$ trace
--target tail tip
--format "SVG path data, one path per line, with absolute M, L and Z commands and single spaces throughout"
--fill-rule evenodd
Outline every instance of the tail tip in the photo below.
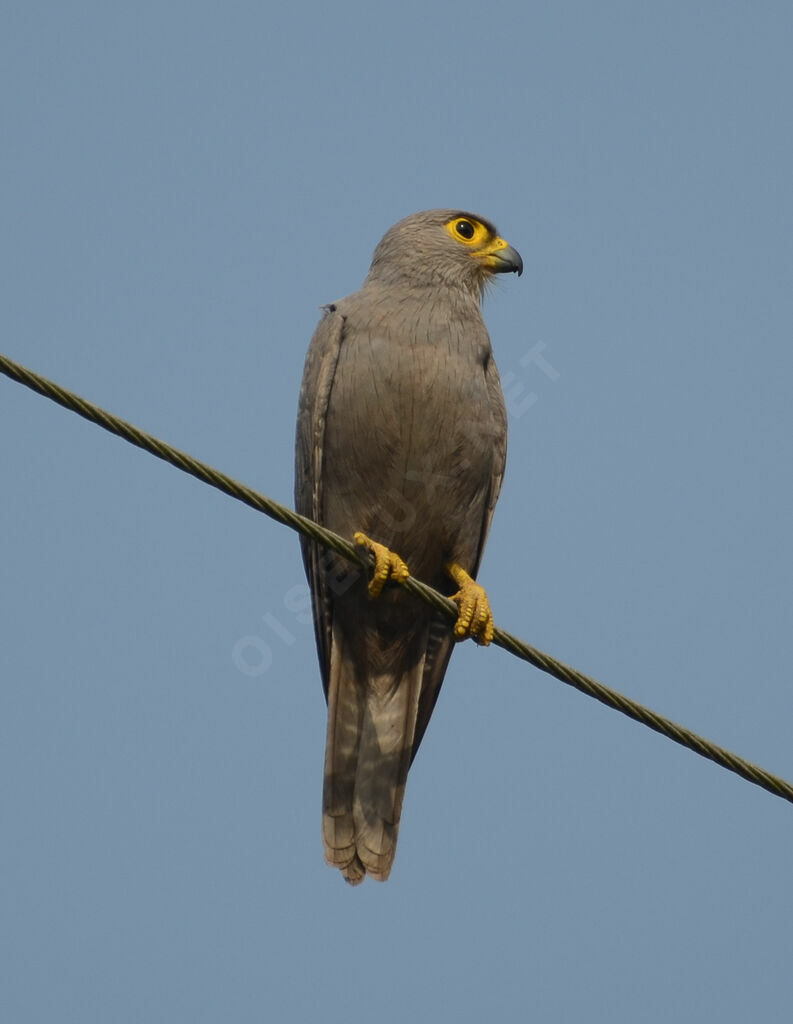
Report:
M 366 875 L 366 869 L 356 854 L 349 863 L 341 868 L 342 875 L 347 883 L 352 886 L 356 886 L 362 883 Z

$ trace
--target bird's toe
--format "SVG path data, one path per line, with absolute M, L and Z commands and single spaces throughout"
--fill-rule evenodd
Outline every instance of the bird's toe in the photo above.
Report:
M 386 582 L 390 579 L 398 583 L 404 583 L 410 575 L 408 566 L 400 556 L 383 545 L 372 540 L 362 532 L 358 530 L 354 535 L 354 542 L 358 545 L 364 547 L 374 555 L 375 562 L 373 574 L 368 587 L 368 591 L 371 597 L 378 597 Z
M 447 572 L 461 589 L 451 598 L 457 604 L 459 613 L 454 628 L 454 635 L 457 640 L 471 638 L 485 647 L 491 643 L 494 633 L 494 621 L 488 597 L 484 588 L 473 580 L 468 573 L 455 563 L 447 565 Z

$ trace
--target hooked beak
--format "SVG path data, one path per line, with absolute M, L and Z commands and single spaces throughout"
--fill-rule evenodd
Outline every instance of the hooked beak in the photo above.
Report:
M 523 271 L 523 261 L 517 250 L 501 238 L 497 238 L 483 255 L 485 263 L 492 273 L 516 272 L 519 277 Z

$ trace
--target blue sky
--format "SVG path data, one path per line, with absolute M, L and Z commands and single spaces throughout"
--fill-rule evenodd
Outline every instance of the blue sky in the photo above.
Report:
M 357 289 L 384 229 L 415 209 L 454 205 L 486 215 L 522 253 L 527 271 L 496 286 L 484 309 L 499 365 L 513 393 L 507 476 L 481 573 L 501 626 L 767 768 L 793 779 L 791 678 L 793 207 L 788 4 L 374 4 L 32 3 L 5 10 L 0 45 L 2 352 L 282 501 L 291 502 L 294 417 L 302 363 L 320 305 Z M 12 383 L 0 378 L 0 673 L 0 1012 L 7 1021 L 346 1020 L 495 1020 L 517 1015 L 542 1021 L 790 1020 L 793 808 L 494 649 L 458 648 L 408 788 L 393 878 L 351 890 L 322 861 L 319 826 L 325 712 L 310 625 L 301 611 L 302 566 L 293 534 Z M 267 671 L 247 675 L 232 654 L 245 637 L 257 637 Z

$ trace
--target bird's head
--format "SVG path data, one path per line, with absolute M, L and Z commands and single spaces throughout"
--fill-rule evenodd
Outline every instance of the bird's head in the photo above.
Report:
M 452 209 L 421 211 L 400 221 L 388 230 L 376 248 L 367 280 L 388 283 L 407 283 L 415 286 L 464 288 L 479 300 L 488 282 L 494 274 L 509 272 L 522 273 L 523 263 L 519 253 L 499 236 L 493 224 L 478 215 Z

